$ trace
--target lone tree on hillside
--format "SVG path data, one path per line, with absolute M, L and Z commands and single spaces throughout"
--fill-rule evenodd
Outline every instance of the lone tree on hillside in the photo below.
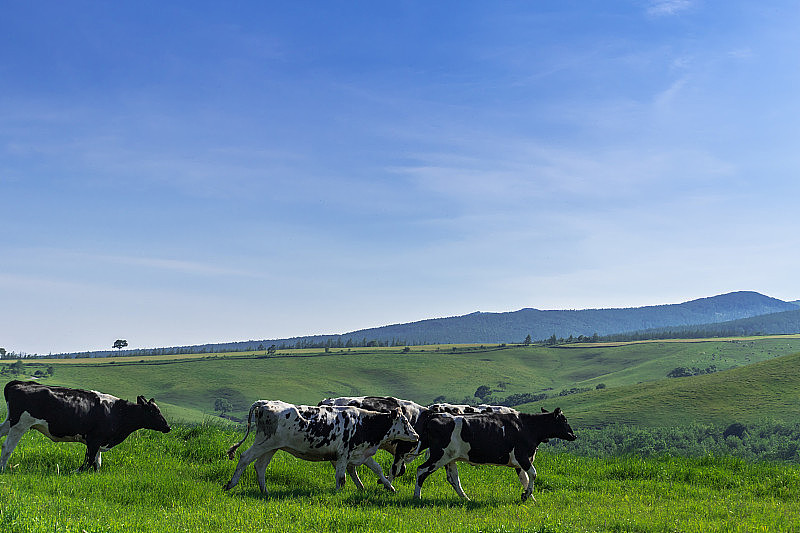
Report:
M 10 372 L 16 375 L 20 374 L 24 372 L 24 363 L 20 360 L 18 360 L 10 365 Z
M 532 339 L 530 334 L 528 334 L 523 343 L 526 346 L 528 346 L 532 343 Z
M 491 394 L 491 390 L 489 386 L 485 385 L 480 385 L 476 391 L 475 390 L 474 396 L 481 399 L 482 400 L 486 398 L 487 396 Z
M 216 398 L 214 406 L 215 411 L 219 411 L 221 417 L 227 412 L 231 411 L 233 407 L 231 401 L 225 398 Z
M 129 345 L 128 344 L 127 340 L 121 339 L 117 339 L 113 344 L 113 348 L 120 350 L 125 347 Z

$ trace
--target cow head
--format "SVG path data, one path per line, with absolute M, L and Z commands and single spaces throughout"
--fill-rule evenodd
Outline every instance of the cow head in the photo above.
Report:
M 169 425 L 163 416 L 158 407 L 152 398 L 148 402 L 144 396 L 137 396 L 137 405 L 139 405 L 143 415 L 142 417 L 144 428 L 159 431 L 165 433 L 169 432 L 171 429 Z
M 388 415 L 390 416 L 392 423 L 386 436 L 388 440 L 395 440 L 411 442 L 415 442 L 419 440 L 419 436 L 414 429 L 406 417 L 402 412 L 400 408 L 396 408 L 389 411 Z
M 566 417 L 560 408 L 556 408 L 552 413 L 548 413 L 552 416 L 552 424 L 550 434 L 547 436 L 554 438 L 558 438 L 570 441 L 576 440 L 577 438 L 568 422 Z

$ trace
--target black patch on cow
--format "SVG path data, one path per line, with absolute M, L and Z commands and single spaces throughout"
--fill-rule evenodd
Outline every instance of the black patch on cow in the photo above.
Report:
M 386 413 L 362 413 L 359 419 L 360 423 L 356 426 L 349 443 L 349 448 L 352 449 L 360 445 L 365 443 L 369 445 L 378 445 L 383 441 L 393 422 L 392 417 Z
M 305 433 L 304 438 L 312 447 L 319 448 L 330 445 L 333 441 L 337 433 L 335 426 L 336 422 L 333 411 L 328 409 L 322 410 L 316 407 L 309 407 L 302 410 L 298 419 L 298 428 Z
M 465 442 L 470 444 L 470 450 L 468 454 L 470 462 L 485 464 L 508 464 L 512 449 L 518 448 L 527 443 L 519 441 L 520 429 L 511 416 L 494 415 L 494 416 L 475 415 L 463 418 L 460 437 Z
M 393 397 L 388 397 L 366 396 L 360 403 L 361 404 L 357 406 L 368 410 L 383 412 L 388 412 L 396 408 L 400 408 L 402 407 L 399 401 Z
M 268 409 L 262 409 L 258 411 L 257 426 L 257 430 L 265 436 L 265 439 L 270 439 L 275 435 L 278 425 L 278 417 L 276 413 Z M 289 419 L 289 413 L 287 413 L 285 418 Z

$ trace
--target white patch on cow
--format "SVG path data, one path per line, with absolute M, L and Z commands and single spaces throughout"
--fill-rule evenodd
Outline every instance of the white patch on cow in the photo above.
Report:
M 100 402 L 106 405 L 106 407 L 111 408 L 115 402 L 119 401 L 119 398 L 108 394 L 93 390 L 89 391 L 95 394 L 99 398 Z

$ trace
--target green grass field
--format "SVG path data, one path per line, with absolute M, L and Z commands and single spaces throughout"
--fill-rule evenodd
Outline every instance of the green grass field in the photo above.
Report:
M 646 424 L 653 394 L 668 399 L 672 388 L 689 381 L 702 382 L 699 378 L 666 379 L 671 369 L 681 366 L 738 370 L 703 376 L 709 380 L 746 379 L 747 373 L 742 367 L 800 351 L 800 337 L 788 337 L 679 342 L 655 342 L 549 348 L 540 346 L 478 347 L 418 347 L 405 354 L 401 349 L 354 349 L 348 352 L 303 350 L 283 352 L 279 357 L 263 358 L 250 354 L 192 357 L 47 360 L 42 365 L 54 365 L 55 375 L 43 382 L 98 390 L 131 400 L 140 394 L 155 398 L 166 414 L 176 419 L 200 421 L 213 413 L 215 398 L 228 398 L 234 407 L 232 414 L 243 419 L 251 403 L 258 399 L 280 399 L 294 403 L 315 404 L 324 397 L 347 395 L 393 395 L 428 404 L 441 395 L 456 401 L 472 396 L 479 386 L 488 385 L 496 398 L 518 393 L 554 393 L 574 387 L 593 388 L 602 383 L 607 386 L 601 394 L 581 394 L 545 401 L 551 409 L 557 403 L 570 409 L 571 418 L 593 425 L 603 425 L 606 412 L 610 421 L 641 404 L 643 408 L 628 420 Z M 678 396 L 690 406 L 692 400 L 705 397 L 702 391 L 689 391 Z M 663 421 L 663 410 L 651 419 L 656 423 Z M 602 403 L 614 399 L 621 407 Z M 31 371 L 43 367 L 28 365 Z M 678 399 L 665 404 L 673 407 Z M 778 405 L 763 401 L 762 406 Z M 538 410 L 538 403 L 527 408 Z
M 648 426 L 674 426 L 701 423 L 729 424 L 734 422 L 751 423 L 774 421 L 787 423 L 800 421 L 800 352 L 743 367 L 701 376 L 667 379 L 656 382 L 610 388 L 559 398 L 559 404 L 570 416 L 571 422 L 579 427 L 586 426 L 598 427 L 612 423 Z M 522 410 L 535 410 L 537 403 L 520 406 Z
M 105 455 L 100 473 L 72 474 L 82 460 L 83 446 L 53 443 L 33 431 L 26 435 L 12 457 L 13 470 L 0 475 L 0 531 L 11 533 L 68 532 L 107 533 L 114 532 L 219 531 L 231 532 L 298 531 L 386 532 L 391 531 L 461 532 L 708 531 L 800 531 L 800 467 L 748 463 L 730 458 L 683 459 L 666 457 L 650 459 L 634 457 L 588 459 L 566 453 L 548 454 L 545 449 L 537 455 L 536 502 L 519 503 L 521 488 L 511 468 L 487 466 L 459 468 L 463 486 L 473 501 L 460 501 L 439 470 L 426 481 L 421 502 L 413 500 L 413 472 L 395 481 L 396 495 L 378 488 L 370 471 L 361 472 L 367 489 L 359 492 L 350 481 L 341 492 L 334 491 L 333 468 L 327 463 L 305 463 L 279 451 L 267 472 L 268 496 L 260 495 L 252 468 L 229 494 L 221 490 L 236 465 L 224 457 L 226 448 L 241 437 L 241 432 L 212 425 L 175 427 L 169 435 L 140 431 Z M 379 460 L 386 466 L 389 456 L 379 451 Z
M 105 455 L 100 473 L 74 474 L 86 448 L 77 444 L 55 444 L 35 432 L 28 432 L 12 456 L 9 469 L 0 476 L 0 532 L 5 532 L 318 531 L 469 531 L 473 532 L 674 531 L 800 531 L 800 471 L 794 445 L 785 436 L 771 440 L 771 454 L 790 463 L 759 463 L 763 435 L 744 451 L 750 462 L 725 455 L 690 457 L 658 456 L 638 456 L 637 441 L 649 444 L 672 439 L 673 433 L 645 429 L 702 423 L 724 425 L 734 422 L 800 422 L 800 338 L 781 337 L 681 342 L 657 342 L 565 347 L 424 347 L 403 354 L 399 349 L 355 349 L 348 352 L 291 351 L 269 360 L 250 354 L 132 359 L 50 360 L 25 365 L 29 373 L 52 363 L 56 374 L 43 382 L 99 390 L 132 400 L 139 394 L 155 397 L 175 428 L 169 435 L 140 431 Z M 244 432 L 232 424 L 211 423 L 214 398 L 227 397 L 242 417 L 253 400 L 265 398 L 312 404 L 329 395 L 390 394 L 428 403 L 440 395 L 460 400 L 485 384 L 494 389 L 493 395 L 549 392 L 581 386 L 592 390 L 520 406 L 531 411 L 562 406 L 580 440 L 560 446 L 544 445 L 537 455 L 536 502 L 518 503 L 521 488 L 511 468 L 459 465 L 462 483 L 472 502 L 460 501 L 439 471 L 426 482 L 421 503 L 413 500 L 414 470 L 394 482 L 399 493 L 390 495 L 376 485 L 371 471 L 361 472 L 368 489 L 360 493 L 349 480 L 345 489 L 335 493 L 332 465 L 299 461 L 280 451 L 266 473 L 270 496 L 259 494 L 252 467 L 229 494 L 221 490 L 236 466 L 224 453 Z M 589 427 L 605 427 L 622 434 L 622 450 L 633 450 L 636 455 L 589 457 L 579 447 L 582 429 L 588 442 L 607 442 L 608 436 Z M 703 368 L 714 364 L 720 372 L 688 378 L 665 378 L 670 369 L 680 366 Z M 714 453 L 747 445 L 745 440 L 717 440 Z M 680 438 L 691 448 L 693 436 L 704 432 L 689 426 Z M 390 456 L 380 451 L 377 458 L 386 468 Z

